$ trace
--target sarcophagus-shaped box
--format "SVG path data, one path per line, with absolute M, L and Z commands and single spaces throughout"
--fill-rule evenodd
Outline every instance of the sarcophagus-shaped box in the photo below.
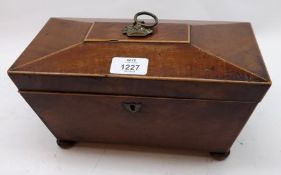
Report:
M 60 146 L 77 142 L 89 142 L 112 143 L 202 150 L 224 156 L 228 155 L 231 146 L 256 106 L 262 99 L 271 84 L 269 76 L 267 72 L 252 29 L 250 23 L 228 22 L 172 21 L 160 21 L 153 29 L 153 33 L 143 36 L 127 36 L 124 32 L 124 27 L 133 22 L 129 20 L 75 19 L 51 18 L 36 37 L 11 67 L 8 71 L 9 75 L 18 88 L 20 93 L 57 139 Z

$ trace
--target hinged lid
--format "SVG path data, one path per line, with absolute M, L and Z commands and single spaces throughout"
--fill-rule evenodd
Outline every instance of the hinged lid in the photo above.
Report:
M 270 83 L 270 79 L 268 75 L 255 39 L 253 32 L 249 23 L 229 22 L 172 21 L 160 20 L 153 34 L 143 37 L 129 37 L 121 33 L 123 27 L 132 22 L 128 20 L 82 19 L 51 18 L 32 42 L 12 66 L 8 72 L 20 90 L 33 90 L 98 93 L 155 96 L 182 98 L 194 98 L 228 100 L 257 101 L 263 96 Z M 149 60 L 147 75 L 122 75 L 109 73 L 113 57 L 129 57 L 146 58 Z M 247 95 L 247 91 L 257 89 L 257 96 L 251 94 Z

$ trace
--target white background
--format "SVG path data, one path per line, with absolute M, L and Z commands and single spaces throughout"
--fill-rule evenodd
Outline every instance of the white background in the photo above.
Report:
M 195 174 L 222 175 L 253 174 L 257 175 L 264 174 L 281 175 L 281 113 L 280 106 L 281 96 L 280 92 L 281 86 L 281 66 L 280 62 L 281 56 L 281 1 L 275 0 L 237 0 L 233 1 L 213 0 L 208 1 L 198 0 L 191 1 L 163 0 L 159 1 L 145 0 L 132 1 L 110 0 L 97 1 L 91 0 L 72 1 L 68 0 L 0 0 L 0 114 L 0 175 L 17 174 L 32 174 L 36 175 L 47 174 L 72 174 L 147 175 L 170 175 Z M 218 162 L 213 160 L 203 153 L 168 151 L 134 147 L 104 146 L 81 144 L 69 150 L 62 150 L 56 146 L 55 139 L 31 109 L 19 95 L 16 88 L 5 72 L 35 36 L 42 27 L 49 17 L 85 17 L 132 18 L 135 13 L 144 10 L 150 11 L 156 14 L 159 18 L 166 19 L 219 20 L 251 21 L 260 47 L 272 79 L 273 85 L 250 119 L 233 146 L 231 155 L 226 161 Z

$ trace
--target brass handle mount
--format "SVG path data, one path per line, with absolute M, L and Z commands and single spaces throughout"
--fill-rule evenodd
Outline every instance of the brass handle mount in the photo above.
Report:
M 152 13 L 146 11 L 142 11 L 135 14 L 134 19 L 134 23 L 128 25 L 123 28 L 122 33 L 128 36 L 129 37 L 143 37 L 149 35 L 153 33 L 153 28 L 158 24 L 158 20 L 157 16 Z M 146 23 L 143 21 L 138 19 L 139 15 L 140 17 L 142 15 L 146 15 L 151 17 L 155 20 L 154 21 L 153 23 Z

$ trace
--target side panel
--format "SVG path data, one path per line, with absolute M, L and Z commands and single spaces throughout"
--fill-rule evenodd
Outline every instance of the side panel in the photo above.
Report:
M 211 151 L 228 151 L 254 109 L 257 103 L 249 103 L 205 100 L 183 99 L 160 98 L 125 96 L 99 95 L 87 94 L 61 93 L 51 93 L 20 91 L 21 94 L 43 121 L 55 136 L 59 139 L 87 142 L 113 143 L 164 147 L 179 148 L 187 148 Z M 124 107 L 123 103 L 136 103 L 141 105 L 140 111 L 133 113 Z

